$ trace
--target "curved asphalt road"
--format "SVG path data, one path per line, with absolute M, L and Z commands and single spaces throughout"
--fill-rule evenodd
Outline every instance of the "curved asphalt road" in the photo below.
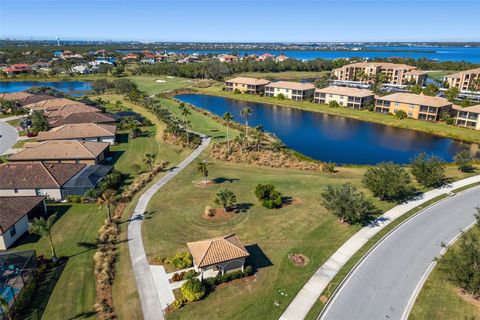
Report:
M 406 319 L 410 308 L 425 278 L 427 270 L 432 267 L 432 261 L 442 250 L 441 243 L 449 243 L 458 235 L 460 231 L 471 225 L 475 220 L 474 215 L 476 207 L 480 207 L 480 187 L 475 187 L 440 202 L 414 217 L 395 230 L 368 254 L 341 286 L 320 317 L 320 319 L 351 320 L 384 320 Z
M 17 130 L 13 127 L 4 121 L 0 121 L 0 155 L 4 154 L 7 151 L 16 143 L 18 136 Z

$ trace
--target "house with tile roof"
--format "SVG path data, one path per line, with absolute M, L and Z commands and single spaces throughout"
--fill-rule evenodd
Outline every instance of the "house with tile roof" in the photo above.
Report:
M 115 144 L 116 127 L 115 125 L 88 123 L 81 123 L 77 124 L 68 124 L 56 127 L 48 131 L 38 132 L 37 141 L 59 140 L 73 140 L 86 141 L 107 142 L 111 144 Z
M 70 124 L 93 123 L 98 124 L 102 124 L 115 125 L 116 119 L 111 115 L 106 113 L 96 112 L 79 112 L 75 113 L 67 113 L 65 116 L 53 118 L 48 118 L 50 127 L 57 127 Z
M 25 196 L 23 197 L 0 197 L 0 206 L 1 210 L 0 215 L 0 250 L 6 250 L 17 240 L 28 231 L 28 224 L 29 218 L 41 215 L 46 213 L 45 196 Z
M 285 98 L 297 101 L 308 100 L 314 96 L 315 85 L 312 83 L 305 83 L 286 81 L 278 81 L 276 82 L 272 82 L 265 86 L 265 96 L 270 97 L 278 97 L 281 93 Z
M 2 100 L 15 102 L 18 106 L 25 106 L 30 104 L 34 104 L 39 102 L 53 99 L 57 99 L 57 97 L 47 95 L 43 94 L 33 94 L 25 92 L 13 92 L 11 93 L 8 92 L 4 93 L 0 93 L 0 101 L 3 101 Z
M 245 263 L 245 259 L 250 255 L 241 241 L 234 234 L 210 239 L 194 242 L 187 243 L 188 248 L 193 257 L 194 267 L 196 271 L 201 273 L 201 277 L 203 278 L 205 272 L 211 271 L 222 274 L 237 270 L 243 270 Z
M 16 153 L 9 156 L 8 159 L 11 162 L 28 162 L 37 161 L 49 163 L 81 163 L 89 165 L 97 164 L 101 164 L 104 160 L 109 151 L 110 142 L 98 142 L 71 140 L 49 140 L 44 142 L 34 143 L 26 143 L 23 149 Z
M 237 78 L 230 79 L 225 81 L 225 90 L 234 92 L 237 88 L 241 93 L 256 94 L 263 93 L 265 90 L 265 86 L 271 82 L 265 79 L 260 79 L 245 77 L 235 77 Z
M 327 104 L 333 101 L 337 102 L 341 106 L 356 109 L 363 109 L 371 103 L 373 103 L 374 97 L 374 92 L 366 89 L 362 89 L 346 87 L 336 86 L 331 86 L 324 88 L 315 90 L 314 102 L 321 104 Z
M 31 196 L 46 196 L 51 199 L 57 201 L 64 200 L 67 196 L 64 191 L 64 185 L 75 177 L 87 167 L 85 164 L 67 163 L 16 162 L 11 162 L 0 165 L 0 196 L 14 196 L 18 197 Z
M 480 130 L 480 105 L 476 105 L 463 108 L 459 106 L 454 105 L 452 108 L 456 114 L 455 123 L 458 126 L 466 127 L 471 129 Z

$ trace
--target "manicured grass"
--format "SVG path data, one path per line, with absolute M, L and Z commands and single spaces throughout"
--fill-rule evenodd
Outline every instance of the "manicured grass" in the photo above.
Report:
M 145 92 L 149 95 L 153 95 L 177 89 L 192 87 L 191 86 L 194 80 L 179 77 L 157 76 L 130 76 L 129 79 L 135 82 L 140 90 Z M 166 82 L 154 82 L 157 80 L 162 80 Z
M 50 211 L 58 211 L 58 219 L 53 228 L 53 240 L 56 247 L 57 255 L 69 257 L 68 262 L 50 295 L 42 319 L 52 319 L 95 318 L 93 307 L 95 300 L 95 289 L 93 256 L 95 251 L 91 247 L 95 242 L 98 229 L 105 218 L 103 211 L 99 211 L 95 204 L 62 204 L 49 206 Z M 13 250 L 22 250 L 35 249 L 38 255 L 52 256 L 47 238 L 39 238 L 33 235 L 27 235 Z M 42 311 L 38 310 L 36 314 L 32 314 L 32 319 L 37 319 L 34 315 L 40 315 Z
M 248 72 L 240 73 L 234 76 L 240 76 L 260 78 L 277 79 L 281 79 L 296 80 L 305 79 L 318 78 L 324 75 L 328 75 L 331 73 L 328 71 L 286 71 L 284 72 Z
M 439 81 L 443 81 L 443 78 L 448 75 L 458 72 L 459 71 L 445 70 L 433 70 L 427 72 L 428 77 Z
M 443 269 L 440 261 L 429 276 L 420 293 L 414 305 L 409 318 L 411 320 L 420 320 L 435 319 L 439 320 L 456 319 L 475 319 L 480 317 L 480 302 L 467 297 L 467 296 L 460 294 L 460 289 L 448 281 L 448 275 Z M 474 227 L 467 233 L 472 233 L 480 238 L 480 233 L 479 229 Z
M 331 108 L 326 105 L 322 105 L 309 102 L 303 102 L 288 100 L 279 100 L 275 98 L 244 94 L 235 94 L 231 92 L 223 91 L 220 85 L 207 88 L 196 88 L 201 93 L 241 100 L 271 104 L 330 114 L 387 125 L 421 131 L 437 135 L 471 142 L 480 143 L 480 135 L 478 131 L 449 125 L 442 123 L 435 123 L 411 119 L 395 119 L 392 115 L 388 115 L 372 112 L 365 110 L 356 110 L 342 107 L 336 108 Z

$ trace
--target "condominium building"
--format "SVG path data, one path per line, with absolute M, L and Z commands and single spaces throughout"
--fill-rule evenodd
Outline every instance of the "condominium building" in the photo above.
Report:
M 333 101 L 337 102 L 341 106 L 357 109 L 363 109 L 374 100 L 374 92 L 364 89 L 353 88 L 336 86 L 331 86 L 329 87 L 315 90 L 314 101 L 316 103 L 323 104 L 327 104 Z
M 270 97 L 278 97 L 281 93 L 285 98 L 298 101 L 307 100 L 314 96 L 315 86 L 313 83 L 304 83 L 284 81 L 279 81 L 277 82 L 273 82 L 265 86 L 265 96 Z
M 434 121 L 439 121 L 442 112 L 448 112 L 452 106 L 451 102 L 444 98 L 413 94 L 411 93 L 395 93 L 390 95 L 379 97 L 375 97 L 375 112 L 394 114 L 399 111 L 404 111 L 408 117 L 421 120 Z
M 444 81 L 447 83 L 450 88 L 454 87 L 462 91 L 475 91 L 480 90 L 480 68 L 475 68 L 477 69 L 472 69 L 464 71 L 449 75 L 444 77 Z
M 385 77 L 385 83 L 400 85 L 409 84 L 413 84 L 424 85 L 426 78 L 426 73 L 419 70 L 415 67 L 403 64 L 388 63 L 380 62 L 359 62 L 346 65 L 342 67 L 333 70 L 333 74 L 337 80 L 348 81 L 357 81 L 370 84 L 374 82 L 376 75 L 383 74 Z
M 236 78 L 225 81 L 225 89 L 228 91 L 235 91 L 237 88 L 241 93 L 256 94 L 263 93 L 265 90 L 265 86 L 271 82 L 264 79 L 260 79 L 244 77 L 238 77 Z
M 456 113 L 455 125 L 465 127 L 477 130 L 480 130 L 480 105 L 471 106 L 463 108 L 458 106 L 454 106 L 453 108 Z

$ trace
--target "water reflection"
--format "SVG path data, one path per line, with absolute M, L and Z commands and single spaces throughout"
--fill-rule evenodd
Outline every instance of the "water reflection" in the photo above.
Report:
M 207 110 L 221 116 L 227 111 L 233 114 L 237 122 L 244 122 L 240 115 L 240 110 L 245 107 L 250 107 L 253 111 L 253 115 L 249 119 L 250 126 L 263 125 L 266 131 L 273 133 L 277 136 L 289 147 L 315 159 L 339 163 L 360 164 L 373 164 L 383 161 L 392 161 L 398 163 L 408 163 L 417 153 L 424 152 L 437 155 L 448 161 L 452 161 L 454 155 L 460 150 L 468 150 L 473 154 L 478 155 L 478 145 L 472 145 L 420 132 L 361 121 L 338 116 L 334 116 L 278 106 L 273 106 L 260 103 L 254 103 L 219 97 L 195 94 L 183 94 L 176 97 L 181 100 Z

